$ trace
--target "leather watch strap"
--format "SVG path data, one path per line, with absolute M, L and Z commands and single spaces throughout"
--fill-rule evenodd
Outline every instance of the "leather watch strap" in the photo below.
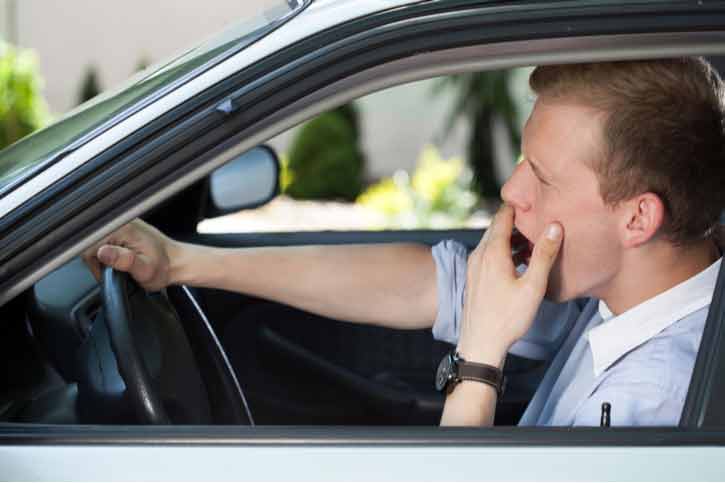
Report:
M 493 386 L 500 397 L 504 389 L 504 378 L 501 370 L 493 366 L 465 361 L 459 358 L 458 365 L 458 373 L 457 375 L 459 380 L 471 380 L 487 384 Z

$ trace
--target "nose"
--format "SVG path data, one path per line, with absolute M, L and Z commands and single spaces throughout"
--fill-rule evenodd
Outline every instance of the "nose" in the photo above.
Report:
M 514 207 L 518 211 L 526 211 L 530 210 L 532 204 L 530 199 L 531 193 L 531 184 L 526 182 L 526 175 L 523 161 L 516 166 L 511 176 L 502 187 L 500 192 L 502 200 L 506 203 Z

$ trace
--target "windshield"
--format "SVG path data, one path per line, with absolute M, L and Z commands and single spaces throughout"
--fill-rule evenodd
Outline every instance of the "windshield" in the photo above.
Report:
M 230 56 L 245 48 L 283 23 L 310 2 L 302 0 L 278 0 L 276 4 L 252 18 L 237 22 L 224 31 L 198 46 L 168 61 L 162 62 L 146 69 L 128 80 L 118 88 L 98 96 L 75 109 L 50 126 L 24 138 L 0 152 L 0 196 L 4 195 L 23 180 L 40 171 L 112 125 L 131 115 L 141 104 L 162 96 Z

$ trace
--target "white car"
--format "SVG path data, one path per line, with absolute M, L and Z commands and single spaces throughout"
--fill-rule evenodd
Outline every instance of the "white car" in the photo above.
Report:
M 434 389 L 435 366 L 448 346 L 434 341 L 429 331 L 403 332 L 331 321 L 278 304 L 220 291 L 172 287 L 164 294 L 146 294 L 110 270 L 100 286 L 79 259 L 80 252 L 105 235 L 140 215 L 172 236 L 222 247 L 412 241 L 430 244 L 452 237 L 474 247 L 481 230 L 200 234 L 196 228 L 200 219 L 262 204 L 276 194 L 280 166 L 272 150 L 260 146 L 277 135 L 326 110 L 379 90 L 449 74 L 551 63 L 725 53 L 725 1 L 633 1 L 290 0 L 271 10 L 262 22 L 246 22 L 118 90 L 92 101 L 53 125 L 0 152 L 0 438 L 0 478 L 11 480 L 579 480 L 722 480 L 725 473 L 725 335 L 724 276 L 720 275 L 680 426 L 657 428 L 517 428 L 515 424 L 545 368 L 533 360 L 507 360 L 508 389 L 498 408 L 495 428 L 438 428 L 443 399 Z

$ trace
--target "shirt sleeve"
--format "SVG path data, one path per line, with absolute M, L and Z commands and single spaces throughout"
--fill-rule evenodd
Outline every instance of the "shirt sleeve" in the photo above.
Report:
M 432 255 L 435 260 L 438 301 L 438 312 L 432 330 L 435 339 L 445 341 L 455 345 L 458 341 L 463 311 L 468 252 L 465 246 L 455 240 L 445 240 L 432 247 Z M 532 359 L 549 359 L 556 351 L 581 311 L 581 305 L 577 302 L 558 304 L 544 300 L 539 308 L 535 321 L 527 333 L 511 347 L 510 353 Z
M 462 313 L 466 280 L 466 273 L 468 252 L 465 246 L 453 240 L 445 240 L 432 247 L 432 254 L 436 267 L 436 274 L 438 301 L 438 312 L 432 330 L 435 339 L 453 344 L 457 344 L 460 329 L 458 324 L 462 319 Z

